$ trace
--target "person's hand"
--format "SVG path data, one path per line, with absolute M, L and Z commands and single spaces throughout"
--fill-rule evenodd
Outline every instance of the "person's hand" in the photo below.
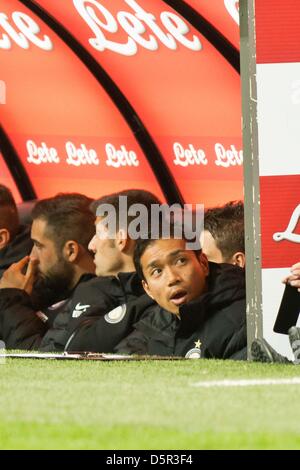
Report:
M 32 292 L 33 284 L 35 280 L 36 276 L 37 266 L 37 260 L 30 260 L 30 256 L 26 256 L 18 262 L 13 264 L 4 272 L 2 277 L 0 281 L 0 289 L 9 288 L 14 288 L 21 289 L 25 291 L 30 295 Z M 26 274 L 23 274 L 23 270 L 28 263 Z
M 286 284 L 288 284 L 298 289 L 299 293 L 300 291 L 300 261 L 292 266 L 290 270 L 291 274 L 285 278 L 284 278 L 282 282 Z

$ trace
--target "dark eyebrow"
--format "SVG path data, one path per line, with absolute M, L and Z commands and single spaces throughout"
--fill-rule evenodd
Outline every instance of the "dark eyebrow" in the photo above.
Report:
M 170 253 L 168 256 L 168 258 L 173 258 L 179 255 L 180 254 L 185 254 L 185 250 L 179 249 L 175 251 Z
M 154 260 L 146 266 L 146 270 L 149 270 L 150 268 L 157 267 L 158 264 L 159 266 L 159 260 Z

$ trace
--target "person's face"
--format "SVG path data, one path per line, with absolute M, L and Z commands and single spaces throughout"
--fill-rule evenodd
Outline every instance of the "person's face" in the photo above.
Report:
M 56 266 L 59 261 L 59 259 L 54 241 L 47 236 L 47 222 L 42 219 L 37 219 L 33 221 L 31 231 L 31 236 L 33 243 L 33 247 L 29 258 L 36 260 L 38 264 L 38 272 L 42 275 L 47 276 L 50 270 L 51 270 Z
M 122 263 L 121 258 L 121 253 L 118 247 L 117 240 L 109 238 L 109 233 L 107 228 L 101 223 L 103 217 L 97 217 L 95 224 L 96 228 L 96 232 L 94 236 L 91 240 L 88 247 L 90 251 L 94 252 L 94 261 L 96 268 L 96 276 L 102 276 L 117 275 L 117 274 L 121 268 Z
M 63 256 L 63 251 L 59 252 L 56 247 L 55 243 L 47 233 L 47 222 L 42 219 L 37 219 L 33 221 L 31 232 L 31 237 L 33 241 L 33 247 L 30 256 L 31 260 L 36 260 L 37 264 L 37 279 L 35 284 L 42 288 L 43 287 L 58 291 L 57 294 L 62 293 L 72 286 L 74 272 L 73 267 Z
M 205 255 L 201 254 L 199 259 L 193 250 L 186 250 L 186 244 L 185 240 L 173 239 L 161 239 L 154 242 L 147 247 L 140 259 L 141 265 L 145 279 L 143 283 L 144 288 L 148 295 L 152 298 L 163 308 L 174 314 L 178 314 L 180 306 L 199 297 L 206 291 L 206 278 L 208 274 L 208 263 Z
M 225 261 L 223 257 L 222 253 L 218 247 L 217 246 L 215 240 L 211 234 L 208 230 L 204 230 L 201 234 L 200 239 L 200 241 L 203 253 L 206 255 L 209 261 L 217 263 L 224 263 Z

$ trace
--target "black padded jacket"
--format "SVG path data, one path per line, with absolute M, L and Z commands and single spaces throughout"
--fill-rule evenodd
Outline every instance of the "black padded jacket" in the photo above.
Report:
M 113 351 L 118 353 L 190 357 L 197 358 L 242 359 L 246 359 L 247 334 L 246 323 L 245 278 L 244 270 L 233 265 L 209 263 L 210 267 L 210 272 L 208 280 L 208 291 L 198 299 L 184 305 L 180 309 L 180 318 L 173 314 L 148 301 L 148 305 L 141 306 L 148 311 L 139 313 L 140 319 L 134 326 L 133 332 L 120 342 Z

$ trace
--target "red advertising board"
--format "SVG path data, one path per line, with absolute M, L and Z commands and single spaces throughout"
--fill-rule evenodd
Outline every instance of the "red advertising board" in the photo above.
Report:
M 277 63 L 300 62 L 300 6 L 298 0 L 272 0 L 271 4 L 265 1 L 256 1 L 256 37 L 257 43 L 256 47 L 257 61 L 258 64 Z
M 295 0 L 275 0 L 271 2 L 264 0 L 250 0 L 242 3 L 243 13 L 242 17 L 244 32 L 249 31 L 248 41 L 243 41 L 245 58 L 249 57 L 249 64 L 244 63 L 243 75 L 245 103 L 245 114 L 244 118 L 247 150 L 246 173 L 249 177 L 245 185 L 245 211 L 248 227 L 253 228 L 246 240 L 253 240 L 252 246 L 248 246 L 248 282 L 247 286 L 249 327 L 248 338 L 262 336 L 280 353 L 292 359 L 292 354 L 287 333 L 289 327 L 283 327 L 282 318 L 277 322 L 283 311 L 280 307 L 285 286 L 282 280 L 289 276 L 291 266 L 300 261 L 300 202 L 299 193 L 300 175 L 299 158 L 300 52 L 299 41 L 300 3 Z M 285 323 L 297 322 L 297 307 L 289 299 L 286 305 Z
M 164 2 L 156 0 L 116 0 L 112 2 L 105 0 L 67 0 L 63 2 L 43 0 L 38 0 L 37 3 L 63 25 L 106 71 L 134 108 L 163 155 L 187 202 L 201 202 L 210 205 L 242 197 L 242 162 L 240 84 L 239 75 L 213 46 L 181 16 Z
M 260 178 L 261 192 L 261 219 L 262 241 L 262 268 L 283 268 L 291 266 L 300 259 L 300 200 L 299 195 L 300 179 L 300 175 L 288 175 L 286 176 L 266 176 Z
M 300 178 L 299 155 L 299 127 L 300 85 L 299 77 L 300 69 L 300 4 L 292 0 L 281 1 L 277 0 L 272 1 L 272 8 L 262 0 L 257 0 L 255 4 L 256 18 L 257 78 L 258 102 L 258 135 L 260 155 L 261 218 L 262 238 L 262 268 L 287 268 L 300 259 L 300 228 L 298 223 L 300 206 L 299 189 Z
M 38 197 L 43 197 L 61 191 L 80 191 L 95 197 L 117 190 L 132 187 L 142 187 L 150 190 L 162 197 L 161 191 L 146 159 L 128 125 L 111 99 L 84 65 L 56 34 L 33 13 L 16 0 L 0 1 L 0 9 L 2 13 L 0 20 L 0 29 L 1 80 L 6 83 L 6 104 L 0 107 L 0 121 L 16 149 L 31 180 Z

